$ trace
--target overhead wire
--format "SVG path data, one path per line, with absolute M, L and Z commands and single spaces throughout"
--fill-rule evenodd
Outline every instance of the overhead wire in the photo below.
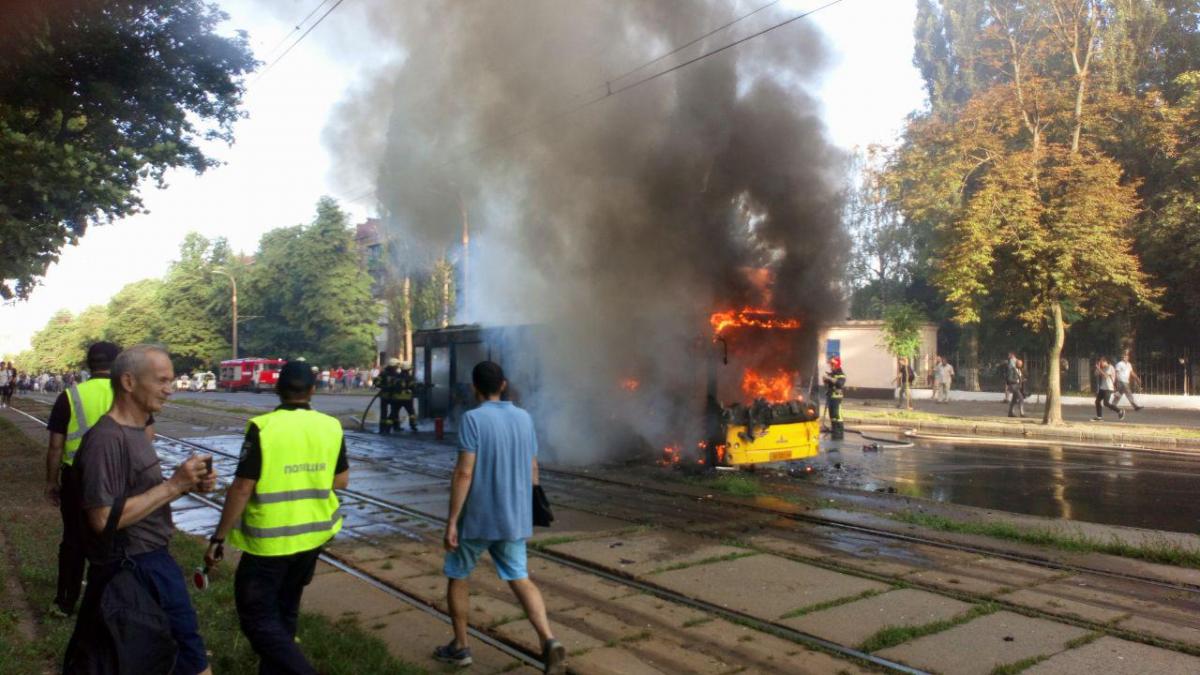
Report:
M 273 60 L 262 70 L 258 74 L 253 82 L 257 82 L 263 78 L 270 70 L 284 58 L 335 10 L 346 0 L 337 0 L 334 4 L 311 25 L 290 45 L 277 57 Z
M 295 25 L 291 31 L 277 42 L 264 56 L 264 60 L 268 60 L 294 35 L 299 32 L 313 15 L 331 0 L 320 0 L 320 2 L 301 20 Z
M 791 17 L 748 35 L 625 85 L 614 88 L 608 85 L 604 93 L 545 117 L 531 124 L 469 150 L 446 160 L 442 165 L 447 165 L 477 154 L 495 145 L 500 145 L 546 125 L 567 117 L 611 97 L 633 89 L 710 57 L 721 53 L 795 22 L 842 3 L 846 0 L 832 0 L 824 4 Z M 659 61 L 670 54 L 654 59 Z M 649 63 L 630 72 L 636 72 Z M 701 37 L 691 43 L 692 44 L 705 38 Z M 739 19 L 732 21 L 729 25 L 736 23 Z M 711 32 L 722 30 L 718 28 Z M 679 49 L 687 48 L 683 45 Z

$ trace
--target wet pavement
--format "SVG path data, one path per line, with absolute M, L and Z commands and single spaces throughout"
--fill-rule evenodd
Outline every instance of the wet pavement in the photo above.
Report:
M 877 451 L 865 450 L 860 439 L 849 435 L 847 442 L 823 452 L 815 481 L 871 491 L 886 491 L 948 503 L 1077 521 L 1194 533 L 1200 530 L 1200 459 L 1163 453 L 1041 445 L 961 445 L 918 440 L 910 448 L 883 447 Z

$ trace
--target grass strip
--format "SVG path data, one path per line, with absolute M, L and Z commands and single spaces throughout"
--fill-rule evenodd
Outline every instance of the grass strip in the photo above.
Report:
M 973 606 L 970 610 L 952 618 L 914 626 L 887 626 L 869 637 L 859 646 L 859 650 L 871 653 L 922 637 L 947 630 L 966 623 L 982 616 L 998 611 L 999 607 L 991 603 Z
M 1039 655 L 1024 659 L 1015 663 L 999 665 L 994 668 L 990 671 L 990 675 L 1016 675 L 1039 663 L 1051 658 L 1047 655 Z
M 939 515 L 907 511 L 889 514 L 890 519 L 946 532 L 989 536 L 993 538 L 1055 548 L 1068 551 L 1087 553 L 1101 553 L 1151 562 L 1189 568 L 1200 569 L 1200 550 L 1186 548 L 1165 538 L 1137 544 L 1122 541 L 1115 536 L 1110 540 L 1101 540 L 1078 533 L 1063 533 L 1044 528 L 1024 527 L 1006 522 L 959 521 Z
M 180 405 L 205 410 L 225 412 L 252 417 L 266 413 L 268 409 L 259 409 L 235 406 L 196 400 L 194 399 L 181 399 L 177 398 L 170 401 L 171 405 Z
M 758 555 L 758 551 L 740 551 L 718 556 L 714 556 L 695 561 L 686 562 L 682 562 L 667 566 L 658 568 L 648 573 L 651 575 L 680 570 L 703 565 L 734 560 Z
M 738 497 L 752 497 L 765 494 L 766 490 L 756 478 L 749 476 L 737 474 L 723 474 L 715 477 L 688 477 L 683 481 L 689 484 Z
M 864 591 L 856 595 L 839 598 L 804 607 L 787 612 L 779 617 L 782 620 L 794 618 L 851 603 L 879 595 L 894 589 L 887 588 L 885 589 L 872 589 Z
M 61 522 L 57 509 L 48 504 L 41 496 L 44 450 L 6 420 L 0 418 L 0 477 L 6 489 L 0 492 L 0 507 L 7 516 L 0 521 L 9 550 L 0 552 L 0 560 L 15 559 L 17 575 L 37 620 L 37 638 L 29 642 L 16 633 L 14 599 L 5 594 L 0 605 L 0 671 L 8 675 L 36 675 L 57 671 L 75 620 L 58 619 L 48 614 L 57 586 L 57 552 Z M 392 657 L 383 641 L 366 633 L 355 620 L 335 621 L 307 612 L 301 614 L 299 634 L 303 650 L 319 672 L 330 675 L 369 673 L 408 675 L 426 671 Z M 240 631 L 233 598 L 234 569 L 230 565 L 212 572 L 210 590 L 191 592 L 214 671 L 226 675 L 252 675 L 258 672 L 258 660 Z M 172 554 L 186 570 L 202 559 L 206 544 L 197 538 L 177 533 L 171 544 Z M 7 564 L 0 564 L 0 575 L 13 573 Z

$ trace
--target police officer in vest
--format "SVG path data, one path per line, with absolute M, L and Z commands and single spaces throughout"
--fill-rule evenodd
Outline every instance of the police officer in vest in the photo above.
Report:
M 302 589 L 311 581 L 321 547 L 341 529 L 342 519 L 334 489 L 346 488 L 350 478 L 341 424 L 337 419 L 311 409 L 309 402 L 315 391 L 316 379 L 307 363 L 292 361 L 281 369 L 276 387 L 281 403 L 273 412 L 250 419 L 235 477 L 227 492 L 223 512 L 204 560 L 212 568 L 222 559 L 225 540 L 243 551 L 235 576 L 235 598 L 241 629 L 260 658 L 260 673 L 316 674 L 295 642 Z
M 840 409 L 843 398 L 846 381 L 846 376 L 842 370 L 840 356 L 835 355 L 829 358 L 830 371 L 823 377 L 823 383 L 826 388 L 826 403 L 831 425 L 830 439 L 835 440 L 842 440 L 844 436 L 844 424 Z
M 63 524 L 63 533 L 60 545 L 57 590 L 52 611 L 65 616 L 73 613 L 81 593 L 86 561 L 83 540 L 83 521 L 78 480 L 73 469 L 75 455 L 81 444 L 84 434 L 110 409 L 113 399 L 113 391 L 108 372 L 121 349 L 111 342 L 97 342 L 88 349 L 86 360 L 91 376 L 87 381 L 71 386 L 57 397 L 48 422 L 49 440 L 46 464 L 46 497 L 60 508 Z

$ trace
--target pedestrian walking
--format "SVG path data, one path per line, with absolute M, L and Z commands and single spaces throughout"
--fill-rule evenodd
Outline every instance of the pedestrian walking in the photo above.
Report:
M 281 403 L 274 411 L 249 420 L 235 477 L 227 492 L 220 520 L 204 559 L 210 569 L 220 564 L 226 539 L 243 552 L 235 576 L 235 601 L 241 629 L 260 658 L 259 673 L 317 674 L 295 641 L 303 589 L 311 582 L 321 549 L 343 526 L 335 491 L 349 485 L 349 469 L 341 423 L 334 417 L 312 410 L 310 403 L 317 382 L 311 369 L 303 362 L 293 361 L 282 367 L 275 387 Z
M 1091 421 L 1101 421 L 1103 417 L 1103 406 L 1115 411 L 1118 415 L 1118 419 L 1124 419 L 1125 413 L 1110 400 L 1115 388 L 1116 370 L 1109 362 L 1107 357 L 1102 356 L 1098 359 L 1095 369 L 1097 380 L 1097 393 L 1095 401 L 1096 414 Z
M 846 376 L 842 369 L 840 356 L 835 355 L 829 358 L 828 364 L 830 369 L 823 379 L 823 383 L 826 389 L 826 407 L 830 421 L 830 440 L 844 440 L 844 422 L 840 409 L 843 398 L 846 381 Z
M 911 390 L 916 378 L 915 372 L 911 366 L 907 357 L 899 357 L 897 374 L 893 382 L 897 388 L 897 408 L 905 408 L 912 410 Z
M 121 349 L 111 342 L 98 342 L 89 347 L 86 357 L 87 365 L 92 374 L 91 379 L 60 394 L 53 405 L 47 424 L 49 438 L 46 459 L 46 498 L 60 510 L 63 527 L 58 553 L 58 570 L 56 595 L 51 609 L 52 613 L 65 617 L 73 614 L 81 592 L 86 566 L 83 531 L 84 526 L 79 482 L 74 469 L 75 457 L 84 436 L 110 409 L 113 398 L 113 389 L 108 372 Z
M 8 407 L 9 400 L 11 399 L 11 391 L 15 383 L 14 371 L 10 370 L 8 362 L 0 362 L 0 409 Z
M 529 413 L 500 398 L 508 385 L 500 365 L 486 360 L 474 366 L 471 382 L 480 407 L 463 414 L 459 434 L 460 449 L 452 480 L 449 513 L 444 537 L 445 555 L 444 572 L 448 579 L 447 600 L 455 637 L 434 651 L 435 659 L 463 667 L 473 662 L 468 642 L 469 577 L 484 551 L 490 554 L 500 579 L 508 583 L 539 637 L 545 673 L 566 673 L 566 651 L 551 630 L 542 596 L 536 585 L 528 578 L 526 540 L 532 535 L 534 486 L 538 484 L 537 440 Z
M 85 522 L 85 547 L 89 564 L 87 585 L 64 662 L 64 673 L 111 672 L 115 665 L 122 672 L 190 674 L 211 673 L 182 571 L 166 548 L 174 532 L 170 503 L 192 490 L 211 491 L 216 485 L 216 475 L 211 469 L 211 455 L 193 455 L 178 466 L 169 479 L 164 480 L 159 458 L 144 426 L 148 417 L 160 410 L 171 393 L 173 370 L 168 354 L 157 346 L 139 345 L 121 352 L 111 365 L 112 407 L 86 433 L 74 458 Z M 156 604 L 160 613 L 139 605 L 137 625 L 128 611 L 106 615 L 105 608 L 114 604 L 127 608 L 131 602 L 129 583 L 141 588 L 140 600 Z M 159 657 L 134 664 L 123 661 L 128 653 Z M 151 631 L 156 616 L 165 623 L 162 637 Z M 110 583 L 116 584 L 113 594 L 105 592 Z
M 1005 388 L 1009 403 L 1008 408 L 1008 417 L 1026 417 L 1023 405 L 1025 397 L 1023 381 L 1024 383 L 1023 361 L 1014 357 L 1006 365 Z
M 934 395 L 933 397 L 936 402 L 945 403 L 949 403 L 949 394 L 955 372 L 953 367 L 944 356 L 938 356 L 937 361 L 934 367 Z
M 1122 359 L 1115 365 L 1116 382 L 1115 380 L 1116 392 L 1112 399 L 1113 405 L 1118 405 L 1122 396 L 1127 398 L 1134 411 L 1141 411 L 1143 406 L 1138 405 L 1133 395 L 1134 384 L 1141 386 L 1141 381 L 1134 369 L 1131 362 L 1131 355 L 1130 350 L 1123 351 Z

